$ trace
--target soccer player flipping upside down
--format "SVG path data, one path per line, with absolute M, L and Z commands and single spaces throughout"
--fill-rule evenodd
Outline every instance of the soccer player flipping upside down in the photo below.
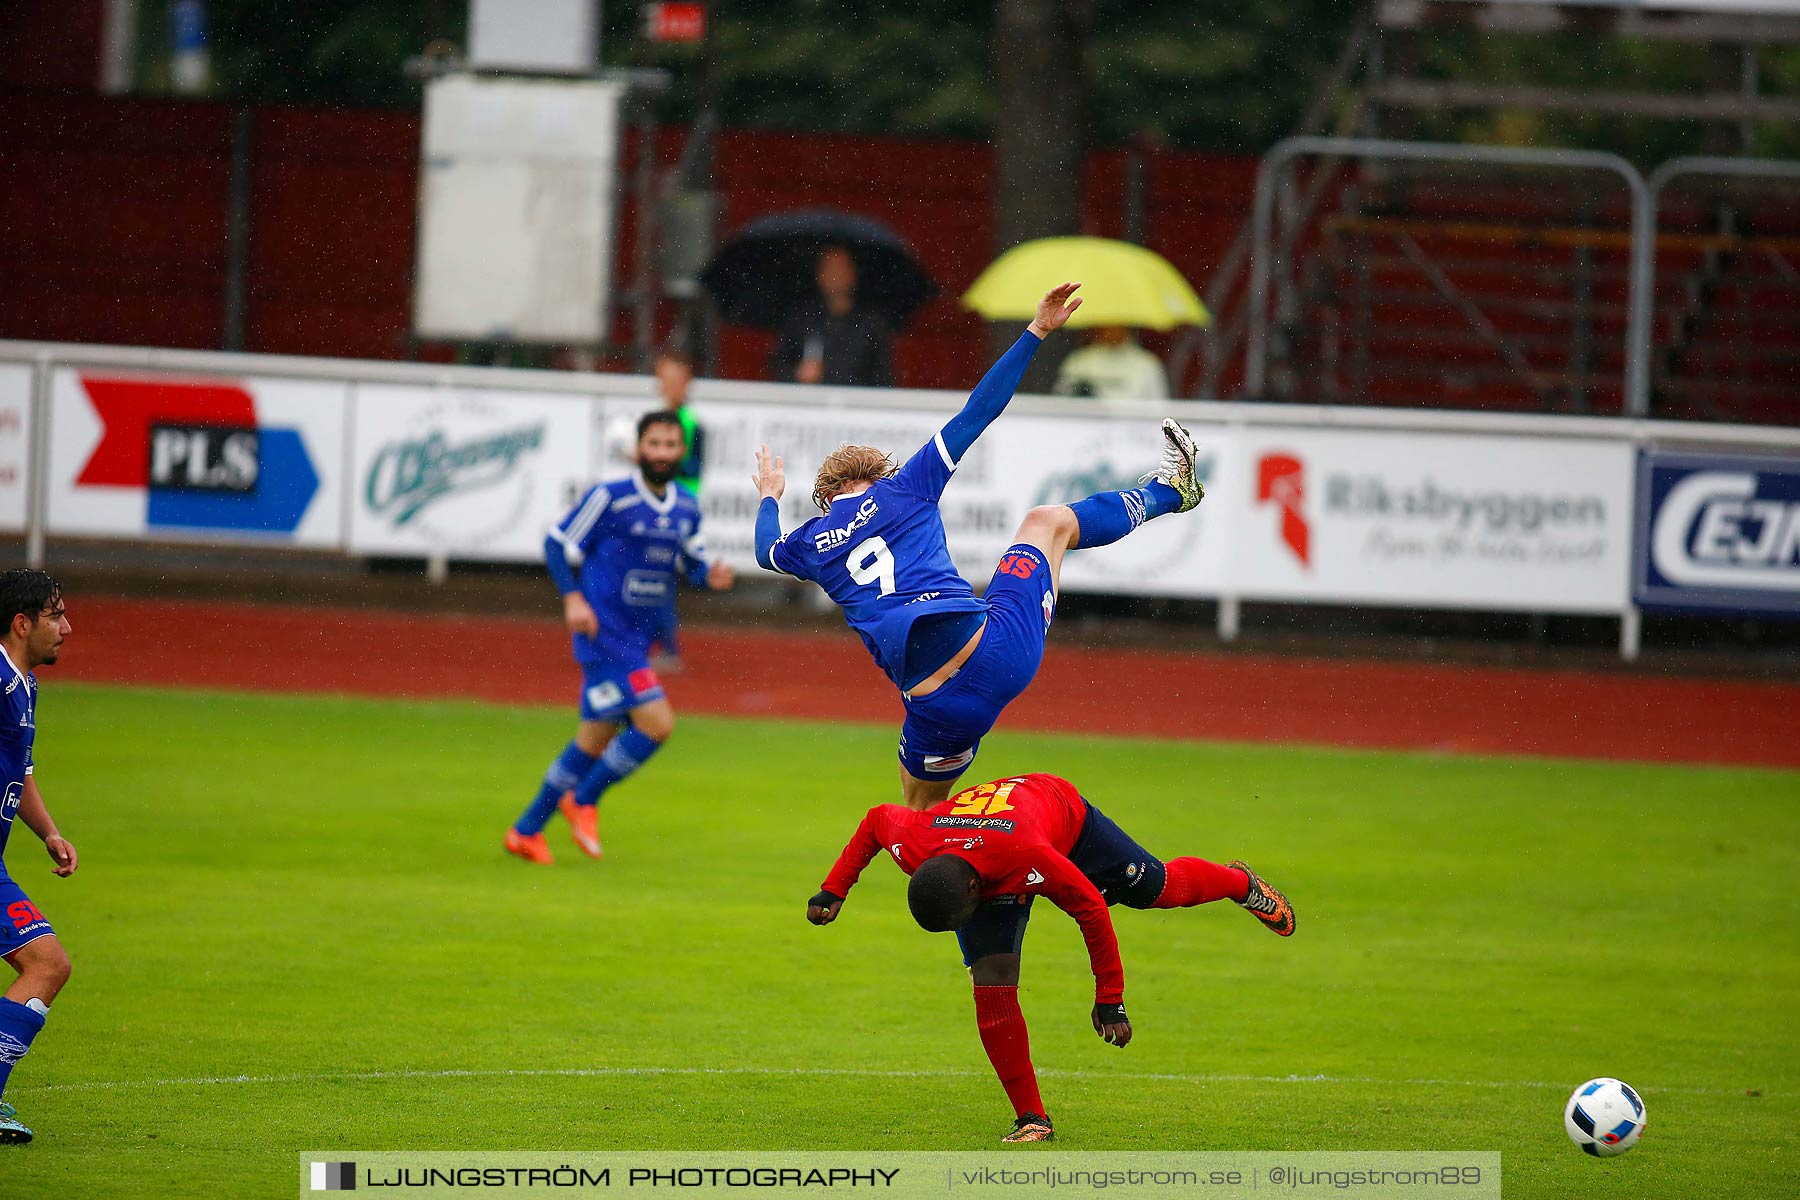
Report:
M 755 479 L 762 497 L 756 525 L 757 560 L 765 568 L 818 583 L 840 607 L 880 667 L 901 692 L 906 712 L 899 745 L 901 789 L 908 808 L 923 809 L 946 798 L 1005 707 L 1028 686 L 1038 669 L 1055 607 L 1061 562 L 1066 551 L 1115 543 L 1151 518 L 1195 508 L 1204 492 L 1195 472 L 1195 443 L 1173 419 L 1163 420 L 1161 465 L 1132 490 L 1100 492 L 1073 504 L 1037 506 L 1028 512 L 980 598 L 950 561 L 939 503 L 944 488 L 980 434 L 1003 412 L 1041 340 L 1063 325 L 1083 302 L 1073 294 L 1080 284 L 1067 282 L 1045 295 L 1029 328 L 981 380 L 960 412 L 897 470 L 888 455 L 872 447 L 845 445 L 828 455 L 818 473 L 812 498 L 823 513 L 783 535 L 778 504 L 786 485 L 783 460 L 760 448 Z

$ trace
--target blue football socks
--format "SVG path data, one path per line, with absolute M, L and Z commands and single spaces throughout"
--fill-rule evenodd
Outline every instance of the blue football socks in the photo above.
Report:
M 46 1017 L 27 1005 L 0 996 L 0 1095 L 4 1092 L 6 1083 L 15 1064 L 27 1051 L 38 1032 L 42 1030 L 46 1022 Z
M 560 798 L 564 793 L 578 789 L 597 760 L 583 751 L 572 740 L 548 769 L 538 793 L 514 826 L 516 832 L 528 837 L 541 831 L 556 811 Z
M 1099 493 L 1070 505 L 1078 520 L 1079 531 L 1077 546 L 1084 549 L 1108 545 L 1120 540 L 1147 520 L 1178 510 L 1181 503 L 1180 493 L 1172 487 L 1155 479 L 1136 489 Z
M 608 788 L 632 774 L 660 749 L 662 744 L 633 727 L 629 726 L 619 732 L 608 745 L 598 761 L 584 776 L 575 791 L 575 803 L 583 805 L 594 805 Z

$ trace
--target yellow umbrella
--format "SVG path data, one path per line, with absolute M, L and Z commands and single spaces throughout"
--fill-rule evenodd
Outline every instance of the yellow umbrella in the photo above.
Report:
M 1068 280 L 1080 280 L 1083 304 L 1068 322 L 1070 327 L 1084 328 L 1120 326 L 1166 330 L 1180 324 L 1206 325 L 1211 320 L 1193 289 L 1166 259 L 1133 243 L 1093 237 L 1062 237 L 1033 240 L 1013 248 L 988 266 L 963 297 L 964 305 L 990 320 L 1033 318 L 1038 302 L 1051 287 Z

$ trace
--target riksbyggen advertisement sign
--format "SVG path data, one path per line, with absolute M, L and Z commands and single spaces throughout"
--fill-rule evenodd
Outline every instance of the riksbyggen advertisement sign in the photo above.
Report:
M 1754 457 L 1711 454 L 1645 452 L 1638 462 L 1639 517 L 1633 574 L 1634 599 L 1643 608 L 1800 615 L 1800 457 Z
M 1516 437 L 1262 428 L 1245 433 L 1239 493 L 1243 515 L 1235 521 L 1230 589 L 1248 597 L 1510 610 L 1615 613 L 1624 608 L 1630 540 L 1632 452 L 1627 445 Z
M 439 553 L 456 560 L 533 561 L 541 558 L 544 534 L 578 497 L 589 475 L 591 401 L 583 397 L 532 396 L 407 386 L 361 385 L 355 393 L 350 548 L 354 554 L 427 557 Z

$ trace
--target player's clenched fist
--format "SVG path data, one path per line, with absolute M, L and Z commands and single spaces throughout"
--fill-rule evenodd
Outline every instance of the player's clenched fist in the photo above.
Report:
M 715 562 L 708 567 L 706 581 L 708 588 L 712 590 L 728 590 L 733 587 L 735 580 L 735 570 L 729 563 L 721 562 Z
M 843 903 L 843 898 L 822 890 L 809 901 L 807 912 L 807 918 L 811 923 L 821 926 L 828 924 L 835 920 Z
M 53 873 L 60 877 L 66 877 L 74 873 L 78 866 L 78 857 L 72 844 L 58 834 L 45 839 L 45 848 L 54 862 Z
M 779 456 L 772 455 L 766 445 L 761 445 L 756 453 L 757 470 L 753 478 L 761 497 L 779 500 L 785 491 L 785 475 L 784 460 Z
M 1123 1004 L 1113 1004 L 1095 1003 L 1091 1016 L 1093 1026 L 1097 1034 L 1108 1043 L 1122 1048 L 1128 1044 L 1132 1036 L 1132 1028 Z
M 593 638 L 598 632 L 598 622 L 595 612 L 585 597 L 578 590 L 564 595 L 564 606 L 565 624 L 572 632 Z

